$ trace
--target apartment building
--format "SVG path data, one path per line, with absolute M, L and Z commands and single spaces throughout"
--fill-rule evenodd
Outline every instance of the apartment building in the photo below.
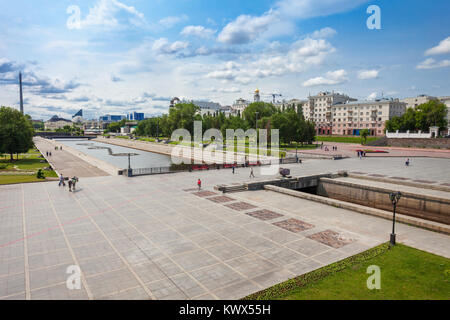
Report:
M 400 100 L 400 102 L 403 102 L 407 104 L 406 107 L 408 109 L 417 107 L 417 106 L 428 102 L 432 100 L 438 100 L 438 98 L 436 97 L 425 95 L 420 95 L 416 97 L 403 98 L 405 99 Z
M 332 106 L 338 104 L 342 104 L 350 102 L 356 101 L 356 99 L 351 98 L 347 95 L 333 92 L 319 92 L 317 95 L 309 97 L 308 102 L 303 105 L 303 114 L 306 120 L 309 120 L 315 122 L 317 134 L 320 135 L 329 135 L 333 134 L 333 117 Z
M 384 136 L 385 122 L 391 119 L 395 116 L 401 116 L 406 112 L 407 104 L 404 102 L 400 102 L 399 99 L 380 99 L 382 100 L 368 101 L 356 101 L 345 103 L 337 103 L 331 107 L 332 125 L 332 134 L 337 135 L 359 135 L 361 130 L 365 129 L 369 130 L 371 136 Z

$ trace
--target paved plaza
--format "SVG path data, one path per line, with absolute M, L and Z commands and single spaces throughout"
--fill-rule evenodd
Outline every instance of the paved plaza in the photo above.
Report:
M 215 185 L 249 181 L 249 169 L 237 169 L 235 174 L 227 170 L 172 174 L 131 178 L 109 176 L 80 179 L 76 192 L 72 193 L 53 182 L 0 186 L 0 299 L 238 299 L 278 283 L 350 256 L 387 241 L 391 230 L 391 221 L 269 191 L 242 192 L 224 195 L 214 190 Z M 332 172 L 344 170 L 419 180 L 425 180 L 438 184 L 450 183 L 450 160 L 417 158 L 408 169 L 400 158 L 380 159 L 368 158 L 339 160 L 310 160 L 298 165 L 286 165 L 294 176 Z M 450 236 L 405 225 L 398 224 L 398 242 L 450 258 Z M 68 290 L 66 284 L 68 266 L 80 266 L 82 273 L 81 290 Z M 199 192 L 195 187 L 198 177 L 203 181 L 203 189 Z M 270 178 L 260 176 L 257 168 L 255 180 Z

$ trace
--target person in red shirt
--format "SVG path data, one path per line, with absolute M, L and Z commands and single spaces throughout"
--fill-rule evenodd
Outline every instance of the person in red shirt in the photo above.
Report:
M 200 179 L 199 178 L 197 183 L 199 191 L 201 190 L 201 185 L 202 183 Z

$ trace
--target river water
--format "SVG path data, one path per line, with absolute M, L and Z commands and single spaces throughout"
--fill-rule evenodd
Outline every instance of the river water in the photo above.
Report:
M 128 156 L 117 156 L 117 154 L 129 153 L 136 154 L 131 157 L 131 168 L 154 168 L 171 166 L 172 162 L 170 156 L 144 151 L 99 142 L 86 140 L 57 140 L 61 145 L 66 145 L 94 157 L 120 168 L 124 169 L 128 168 Z

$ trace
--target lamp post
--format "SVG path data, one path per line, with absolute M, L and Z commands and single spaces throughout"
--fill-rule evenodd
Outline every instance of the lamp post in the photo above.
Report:
M 395 226 L 396 208 L 399 201 L 402 195 L 401 192 L 396 192 L 394 193 L 390 193 L 389 197 L 393 205 L 393 223 L 392 232 L 390 236 L 390 243 L 392 246 L 396 244 Z
M 128 177 L 131 177 L 132 175 L 131 163 L 131 159 L 129 158 L 131 158 L 131 154 L 129 152 L 128 154 Z

